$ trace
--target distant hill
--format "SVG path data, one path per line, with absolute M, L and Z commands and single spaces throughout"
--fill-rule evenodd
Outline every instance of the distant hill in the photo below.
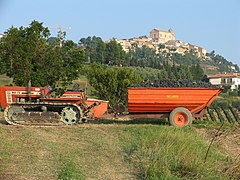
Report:
M 200 61 L 201 66 L 203 69 L 205 73 L 205 74 L 209 75 L 214 74 L 227 72 L 231 73 L 238 72 L 240 71 L 240 69 L 237 64 L 234 64 L 226 59 L 222 56 L 217 54 L 216 56 L 214 51 L 213 51 L 209 53 L 207 53 L 207 57 L 206 60 L 204 60 Z

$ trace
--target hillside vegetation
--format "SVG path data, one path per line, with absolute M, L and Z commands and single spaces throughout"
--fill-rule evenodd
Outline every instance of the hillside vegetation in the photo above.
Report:
M 220 55 L 216 55 L 214 51 L 208 53 L 205 61 L 199 58 L 194 51 L 189 50 L 183 55 L 173 51 L 169 52 L 161 51 L 161 45 L 158 54 L 156 50 L 144 46 L 140 47 L 132 45 L 129 52 L 125 52 L 120 44 L 113 40 L 105 42 L 100 37 L 92 36 L 94 37 L 80 38 L 78 45 L 71 40 L 65 40 L 65 34 L 59 34 L 59 37 L 52 41 L 48 40 L 51 38 L 49 29 L 41 23 L 37 21 L 32 21 L 28 27 L 11 27 L 5 32 L 0 44 L 0 67 L 1 65 L 0 74 L 6 74 L 13 79 L 14 84 L 22 86 L 27 85 L 30 79 L 33 86 L 42 86 L 49 85 L 53 87 L 61 86 L 65 88 L 73 81 L 86 72 L 84 64 L 90 64 L 97 63 L 108 66 L 143 68 L 147 67 L 155 69 L 156 75 L 159 79 L 181 79 L 206 80 L 205 72 L 231 72 L 240 71 L 237 65 L 230 62 Z M 58 45 L 61 41 L 61 47 Z

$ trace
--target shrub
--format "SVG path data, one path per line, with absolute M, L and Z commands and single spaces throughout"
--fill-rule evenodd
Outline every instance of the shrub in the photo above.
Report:
M 229 91 L 229 95 L 232 96 L 238 96 L 239 95 L 239 91 L 237 90 L 231 90 L 233 91 Z

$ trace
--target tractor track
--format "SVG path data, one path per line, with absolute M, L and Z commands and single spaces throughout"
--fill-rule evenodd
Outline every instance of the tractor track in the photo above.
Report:
M 82 113 L 83 115 L 81 108 L 75 104 L 69 103 L 54 103 L 44 102 L 40 102 L 38 103 L 16 103 L 12 104 L 6 108 L 4 112 L 3 117 L 6 122 L 11 125 L 22 126 L 62 126 L 66 124 L 69 125 L 78 124 L 76 123 L 81 123 L 83 118 Z M 25 109 L 35 108 L 40 109 L 42 107 L 50 109 L 52 109 L 44 112 L 39 111 L 25 111 Z

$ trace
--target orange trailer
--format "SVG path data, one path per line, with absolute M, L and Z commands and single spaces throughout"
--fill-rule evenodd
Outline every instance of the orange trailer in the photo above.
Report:
M 164 114 L 169 115 L 169 120 L 172 125 L 180 127 L 188 125 L 192 123 L 192 118 L 202 117 L 205 111 L 206 107 L 210 105 L 217 96 L 222 90 L 218 88 L 128 88 L 128 110 L 129 114 L 141 117 L 151 117 L 151 115 L 160 116 Z

